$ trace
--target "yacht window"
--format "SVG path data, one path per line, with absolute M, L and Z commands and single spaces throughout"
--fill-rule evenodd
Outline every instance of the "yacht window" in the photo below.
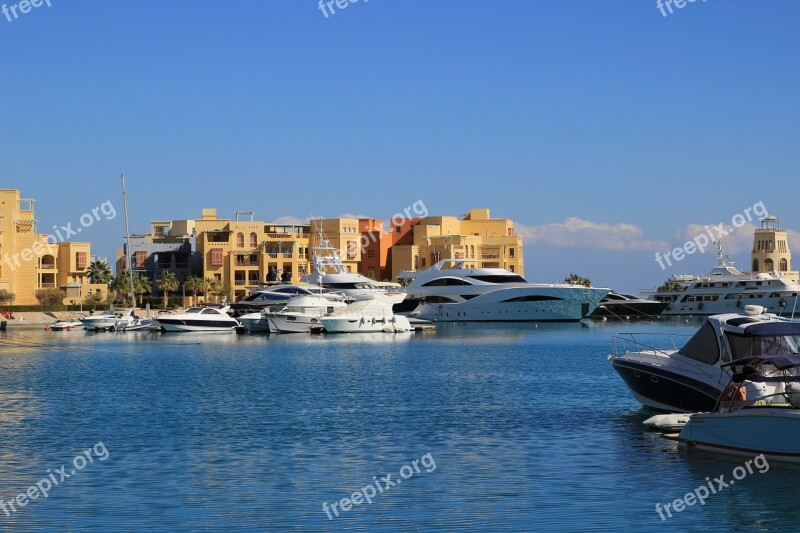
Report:
M 752 356 L 765 356 L 797 354 L 800 350 L 800 336 L 796 335 L 758 337 L 743 335 L 735 333 L 728 333 L 728 335 L 735 360 Z
M 425 283 L 421 286 L 427 287 L 432 286 L 457 286 L 472 285 L 472 283 L 462 279 L 458 278 L 446 277 L 441 277 Z
M 200 313 L 201 310 L 202 309 L 194 307 L 196 308 L 188 308 L 185 312 L 185 313 L 190 314 L 196 313 Z
M 513 303 L 526 302 L 549 301 L 562 300 L 562 298 L 544 295 L 528 295 L 524 296 L 520 296 L 504 300 L 499 303 Z
M 719 357 L 717 339 L 713 326 L 707 321 L 704 326 L 688 341 L 686 345 L 679 350 L 680 354 L 690 358 L 710 365 L 715 363 Z
M 525 279 L 518 275 L 513 275 L 509 274 L 507 275 L 479 275 L 469 276 L 470 278 L 487 283 L 501 284 L 508 283 L 527 283 Z
M 721 360 L 725 363 L 730 362 L 731 359 L 726 344 L 722 338 L 721 339 L 720 337 L 719 342 L 722 348 L 721 353 Z
M 207 308 L 202 310 L 201 314 L 217 314 L 219 313 L 215 310 L 210 308 Z
M 468 294 L 466 295 L 459 295 L 465 300 L 469 300 L 479 295 L 472 294 Z
M 425 302 L 428 303 L 455 303 L 455 301 L 449 298 L 442 296 L 429 296 L 424 298 Z

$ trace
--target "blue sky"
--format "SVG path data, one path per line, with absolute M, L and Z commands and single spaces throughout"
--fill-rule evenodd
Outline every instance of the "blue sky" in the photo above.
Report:
M 53 0 L 10 22 L 0 14 L 0 187 L 22 189 L 23 195 L 35 198 L 41 231 L 72 221 L 108 199 L 120 205 L 119 173 L 127 175 L 132 231 L 146 231 L 150 220 L 197 217 L 202 207 L 217 207 L 221 215 L 254 210 L 258 219 L 358 213 L 386 219 L 421 198 L 432 214 L 460 214 L 472 207 L 490 207 L 494 215 L 515 219 L 526 236 L 526 274 L 533 281 L 553 281 L 574 270 L 601 284 L 632 292 L 657 284 L 672 273 L 707 271 L 714 257 L 695 255 L 665 272 L 654 261 L 655 250 L 683 244 L 690 225 L 718 224 L 760 201 L 789 228 L 800 230 L 797 196 L 800 32 L 800 3 L 793 1 L 698 0 L 664 18 L 653 0 L 495 1 L 361 0 L 326 18 L 313 1 L 138 1 L 100 2 Z M 89 227 L 81 237 L 94 243 L 95 253 L 112 256 L 124 233 L 121 217 Z M 733 258 L 746 260 L 747 234 L 731 241 Z

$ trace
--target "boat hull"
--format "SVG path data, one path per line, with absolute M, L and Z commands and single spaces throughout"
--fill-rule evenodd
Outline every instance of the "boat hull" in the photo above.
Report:
M 267 318 L 260 313 L 251 313 L 240 317 L 238 319 L 242 325 L 248 332 L 257 333 L 270 333 L 270 327 Z
M 684 447 L 732 455 L 749 456 L 764 454 L 768 459 L 800 463 L 800 410 L 783 407 L 754 407 L 727 413 L 699 413 L 691 416 L 679 435 L 670 437 Z
M 270 332 L 275 333 L 309 333 L 312 327 L 320 325 L 320 318 L 298 314 L 292 315 L 285 315 L 278 313 L 272 313 L 268 315 L 269 327 Z
M 168 319 L 157 319 L 160 325 L 162 330 L 168 332 L 235 332 L 238 325 L 225 321 L 215 321 L 211 320 L 205 321 L 198 320 Z
M 480 322 L 499 321 L 506 322 L 578 321 L 587 316 L 596 309 L 601 299 L 609 292 L 605 289 L 549 287 L 533 288 L 532 287 L 497 289 L 471 298 L 467 301 L 456 303 L 432 303 L 425 301 L 418 306 L 414 314 L 425 320 L 455 322 L 471 321 Z M 525 301 L 508 301 L 517 299 Z
M 619 358 L 613 358 L 612 365 L 631 391 L 636 399 L 646 407 L 664 411 L 693 413 L 712 410 L 722 391 L 715 386 L 672 372 L 664 368 Z

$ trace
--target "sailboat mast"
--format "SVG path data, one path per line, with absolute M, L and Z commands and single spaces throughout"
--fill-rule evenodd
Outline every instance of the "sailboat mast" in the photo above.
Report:
M 129 227 L 128 223 L 127 200 L 125 186 L 125 181 L 124 174 L 121 174 L 122 193 L 123 203 L 124 217 L 126 240 L 126 256 L 130 282 L 130 293 L 132 301 L 132 307 L 136 308 L 135 301 L 134 283 L 131 256 L 132 255 L 130 246 Z

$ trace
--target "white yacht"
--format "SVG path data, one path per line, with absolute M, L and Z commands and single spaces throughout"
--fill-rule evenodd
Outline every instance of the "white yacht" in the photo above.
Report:
M 703 276 L 681 275 L 672 276 L 665 284 L 653 291 L 643 291 L 654 300 L 667 304 L 662 315 L 709 315 L 741 312 L 745 305 L 756 305 L 765 307 L 769 312 L 781 315 L 791 315 L 795 313 L 800 286 L 778 272 L 760 272 L 744 273 L 735 268 L 732 262 L 724 255 L 721 243 L 717 242 L 717 264 L 710 272 Z
M 324 316 L 319 319 L 322 325 L 328 333 L 384 332 L 407 332 L 411 330 L 411 326 L 407 318 L 401 315 L 395 315 L 389 303 L 380 299 L 369 299 L 357 301 L 331 314 Z
M 329 291 L 339 293 L 354 300 L 381 299 L 392 305 L 402 302 L 405 298 L 406 294 L 399 283 L 387 282 L 378 282 L 357 273 L 347 272 L 343 263 L 339 257 L 337 249 L 321 235 L 319 246 L 313 248 L 313 272 L 302 277 L 302 282 L 323 287 Z
M 100 330 L 112 330 L 123 327 L 128 324 L 133 324 L 136 319 L 135 309 L 131 309 L 126 312 L 117 311 L 113 308 L 110 309 L 100 314 L 92 314 L 79 319 L 84 329 L 93 331 Z
M 610 289 L 588 287 L 566 284 L 541 284 L 529 283 L 522 277 L 503 268 L 465 268 L 465 263 L 481 263 L 473 259 L 443 259 L 425 271 L 409 271 L 401 273 L 397 278 L 413 280 L 406 288 L 409 297 L 418 300 L 419 304 L 412 314 L 426 320 L 439 321 L 560 321 L 580 320 L 592 313 Z
M 316 296 L 299 296 L 289 300 L 284 308 L 275 312 L 265 312 L 270 333 L 308 333 L 312 327 L 320 325 L 320 318 L 347 307 L 343 298 L 335 298 Z
M 234 331 L 241 325 L 238 321 L 227 314 L 229 306 L 224 306 L 220 308 L 210 307 L 189 307 L 184 313 L 158 316 L 157 320 L 163 331 L 170 332 L 207 332 Z
M 800 324 L 772 314 L 765 314 L 762 306 L 747 306 L 744 313 L 731 313 L 708 317 L 698 331 L 686 343 L 671 334 L 668 343 L 659 342 L 656 334 L 640 334 L 621 333 L 613 336 L 614 352 L 608 359 L 639 402 L 645 406 L 663 411 L 678 412 L 712 411 L 731 378 L 730 363 L 734 360 L 765 355 L 774 356 L 790 355 L 795 357 L 800 349 Z M 757 376 L 750 376 L 745 385 L 747 399 L 754 399 L 775 393 L 774 368 L 764 364 Z M 662 348 L 655 344 L 667 344 Z

